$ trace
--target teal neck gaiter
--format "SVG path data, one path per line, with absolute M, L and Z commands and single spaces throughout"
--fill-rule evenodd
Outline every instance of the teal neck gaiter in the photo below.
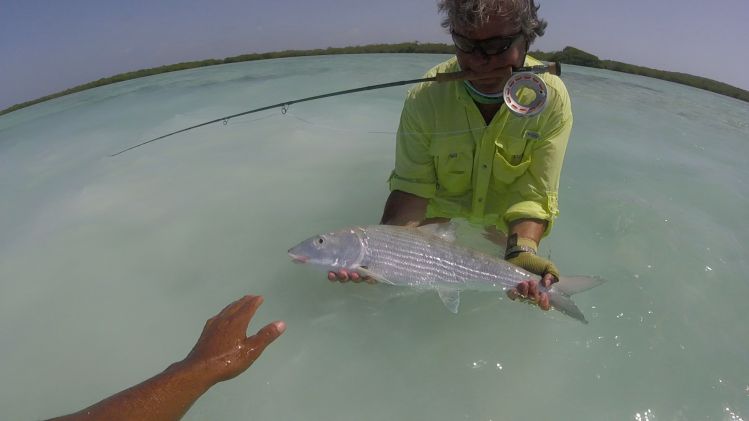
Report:
M 488 94 L 478 91 L 468 80 L 464 80 L 464 84 L 468 93 L 475 102 L 482 104 L 500 104 L 504 102 L 504 99 L 502 93 Z

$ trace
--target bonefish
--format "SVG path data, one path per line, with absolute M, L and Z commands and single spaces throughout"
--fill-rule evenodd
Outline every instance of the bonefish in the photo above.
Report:
M 540 277 L 497 257 L 463 246 L 435 233 L 434 228 L 417 228 L 381 225 L 351 227 L 312 237 L 300 243 L 288 251 L 289 255 L 295 262 L 312 264 L 336 271 L 342 269 L 357 272 L 363 276 L 369 276 L 382 283 L 415 288 L 436 290 L 446 307 L 453 313 L 457 313 L 460 301 L 460 291 L 470 290 L 499 292 L 517 286 L 521 281 L 540 280 Z M 582 312 L 571 299 L 572 295 L 599 285 L 604 281 L 597 277 L 577 276 L 563 277 L 549 288 L 539 285 L 539 290 L 548 293 L 552 308 L 584 323 L 588 323 Z

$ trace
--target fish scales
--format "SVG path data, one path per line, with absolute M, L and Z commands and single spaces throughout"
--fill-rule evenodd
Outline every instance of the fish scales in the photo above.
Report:
M 437 237 L 425 235 L 416 230 L 406 230 L 384 226 L 374 226 L 363 229 L 363 242 L 365 249 L 364 253 L 371 270 L 396 283 L 403 282 L 412 287 L 433 287 L 442 284 L 455 284 L 456 287 L 463 286 L 468 282 L 482 284 L 473 286 L 482 289 L 499 289 L 516 285 L 521 281 L 534 276 L 525 274 L 501 260 L 443 240 Z

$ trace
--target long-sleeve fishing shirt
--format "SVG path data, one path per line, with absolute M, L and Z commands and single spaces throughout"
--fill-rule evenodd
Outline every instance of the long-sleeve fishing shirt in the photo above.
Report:
M 563 160 L 573 121 L 570 101 L 566 88 L 559 77 L 549 74 L 539 75 L 548 85 L 547 104 L 544 110 L 533 118 L 513 116 L 504 104 L 488 126 L 462 82 L 427 82 L 414 86 L 408 93 L 402 113 L 396 140 L 395 168 L 389 179 L 390 189 L 402 191 L 429 199 L 426 217 L 461 217 L 483 225 L 495 225 L 504 232 L 508 232 L 508 223 L 517 219 L 534 218 L 549 221 L 544 235 L 548 234 L 558 213 L 558 189 Z M 452 72 L 460 70 L 457 59 L 453 58 L 432 68 L 424 77 L 434 76 L 435 72 Z M 528 55 L 525 66 L 542 64 Z

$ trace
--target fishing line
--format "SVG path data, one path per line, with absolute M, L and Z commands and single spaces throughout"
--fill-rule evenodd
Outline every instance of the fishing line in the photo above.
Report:
M 405 135 L 451 136 L 469 133 L 480 132 L 489 127 L 488 125 L 458 130 L 434 131 L 414 131 L 380 130 L 374 129 L 370 130 L 354 129 L 337 126 L 329 125 L 313 121 L 296 113 L 290 106 L 284 116 L 291 118 L 304 124 L 318 129 L 351 134 L 366 134 L 389 135 L 394 135 L 398 134 Z M 266 120 L 273 117 L 279 117 L 279 114 L 274 113 L 262 117 L 244 121 L 232 122 L 233 126 L 242 126 L 251 124 L 262 120 Z
M 341 127 L 331 126 L 311 121 L 300 116 L 290 110 L 287 113 L 288 116 L 308 125 L 327 130 L 345 133 L 370 134 L 395 135 L 395 134 L 408 135 L 449 136 L 484 131 L 488 126 L 486 125 L 467 129 L 429 132 L 425 131 L 413 131 L 381 130 L 363 130 L 349 129 Z
M 227 116 L 222 117 L 175 131 L 157 137 L 127 148 L 111 155 L 113 157 L 134 149 L 171 136 L 204 126 L 220 122 L 227 126 L 229 120 L 238 117 L 258 112 L 280 107 L 282 114 L 286 114 L 291 105 L 298 103 L 358 92 L 432 81 L 440 83 L 454 81 L 491 79 L 506 76 L 507 70 L 501 69 L 494 72 L 479 74 L 472 72 L 463 71 L 448 73 L 438 73 L 432 77 L 399 81 L 373 85 L 357 88 L 338 91 L 274 104 Z M 557 75 L 561 75 L 561 65 L 557 62 L 534 66 L 522 67 L 512 72 L 508 85 L 518 73 L 532 75 L 542 82 L 539 89 L 536 85 L 530 85 L 526 87 L 535 91 L 535 98 L 544 97 L 544 104 L 534 104 L 533 109 L 537 114 L 545 105 L 545 93 L 546 87 L 542 80 L 534 75 L 538 73 L 551 73 Z M 509 108 L 513 113 L 520 116 L 529 114 L 516 106 Z M 505 99 L 507 102 L 509 88 L 507 84 L 503 90 Z M 510 92 L 511 99 L 515 93 Z

